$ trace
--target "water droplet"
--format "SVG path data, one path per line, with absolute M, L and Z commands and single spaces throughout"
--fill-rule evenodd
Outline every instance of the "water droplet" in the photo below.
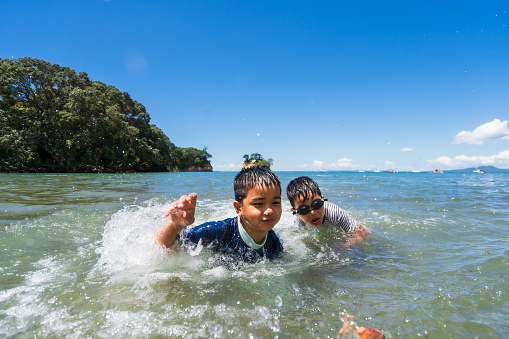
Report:
M 274 332 L 279 332 L 280 330 L 280 328 L 279 319 L 275 319 L 273 324 L 271 326 L 271 330 Z
M 275 297 L 275 304 L 278 309 L 280 309 L 281 308 L 283 303 L 282 299 L 279 295 Z
M 270 313 L 267 307 L 263 306 L 259 307 L 259 312 L 262 317 L 266 319 L 268 319 L 270 317 Z
M 220 338 L 222 337 L 222 333 L 223 329 L 221 325 L 215 325 L 214 327 L 210 326 L 209 329 L 210 336 L 213 338 Z

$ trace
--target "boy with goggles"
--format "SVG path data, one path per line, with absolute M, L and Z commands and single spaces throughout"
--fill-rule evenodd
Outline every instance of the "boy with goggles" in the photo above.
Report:
M 281 196 L 281 186 L 277 175 L 269 169 L 254 166 L 243 168 L 236 176 L 233 183 L 235 198 L 233 205 L 238 216 L 220 221 L 209 222 L 190 228 L 185 228 L 193 223 L 197 199 L 197 195 L 193 193 L 183 196 L 171 204 L 165 216 L 169 216 L 169 221 L 163 225 L 156 235 L 156 242 L 160 245 L 170 248 L 183 243 L 196 244 L 200 243 L 216 252 L 225 253 L 248 262 L 252 262 L 262 258 L 273 258 L 283 253 L 283 248 L 278 237 L 272 229 L 279 221 L 282 213 Z
M 325 224 L 337 226 L 341 227 L 346 233 L 355 233 L 360 239 L 364 238 L 366 233 L 370 233 L 368 229 L 352 218 L 342 209 L 338 206 L 324 199 L 317 183 L 306 175 L 292 180 L 287 187 L 287 196 L 292 207 L 291 210 L 294 215 L 297 215 L 297 222 L 299 226 L 309 225 L 318 226 Z

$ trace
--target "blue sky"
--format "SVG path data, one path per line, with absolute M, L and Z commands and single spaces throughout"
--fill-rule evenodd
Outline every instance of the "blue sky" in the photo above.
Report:
M 239 170 L 245 154 L 258 153 L 274 160 L 273 170 L 371 170 L 376 169 L 415 170 L 450 169 L 486 165 L 509 168 L 509 1 L 268 1 L 192 1 L 73 0 L 69 1 L 2 0 L 0 4 L 0 58 L 33 57 L 88 73 L 91 78 L 127 92 L 146 107 L 151 119 L 178 147 L 207 147 L 215 170 Z

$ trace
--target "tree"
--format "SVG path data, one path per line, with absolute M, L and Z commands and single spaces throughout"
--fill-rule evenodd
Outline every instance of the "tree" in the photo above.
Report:
M 266 160 L 258 153 L 253 153 L 250 155 L 246 154 L 243 156 L 244 160 L 244 166 L 251 166 L 255 165 L 256 166 L 270 168 L 270 167 L 273 163 L 273 159 L 270 158 Z
M 33 168 L 45 167 L 65 171 L 75 171 L 81 168 L 102 167 L 117 171 L 135 170 L 140 171 L 159 171 L 182 170 L 186 168 L 182 161 L 194 166 L 198 165 L 211 167 L 207 159 L 212 156 L 205 151 L 180 149 L 174 145 L 162 131 L 150 122 L 150 117 L 143 105 L 130 97 L 128 93 L 100 82 L 90 80 L 87 74 L 83 72 L 78 74 L 70 68 L 64 67 L 42 60 L 30 58 L 21 58 L 16 60 L 0 59 L 0 166 L 17 166 Z
M 191 147 L 188 148 L 182 148 L 175 150 L 175 152 L 180 161 L 178 169 L 182 170 L 190 168 L 195 169 L 205 169 L 211 167 L 208 159 L 212 157 L 207 151 L 207 148 L 205 147 L 201 150 Z

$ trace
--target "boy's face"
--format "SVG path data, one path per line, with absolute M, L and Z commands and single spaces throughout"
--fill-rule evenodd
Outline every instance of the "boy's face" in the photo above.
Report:
M 248 190 L 247 196 L 243 199 L 243 203 L 241 204 L 237 201 L 234 202 L 234 206 L 240 218 L 247 233 L 256 241 L 256 235 L 265 237 L 265 234 L 269 231 L 279 222 L 282 212 L 281 199 L 281 195 L 278 187 L 273 185 L 269 186 L 257 186 Z
M 297 214 L 300 219 L 306 224 L 310 224 L 314 226 L 318 226 L 323 223 L 324 215 L 324 206 L 316 210 L 311 210 L 308 214 L 302 215 Z M 292 212 L 297 210 L 299 207 L 304 206 L 310 207 L 312 203 L 316 200 L 324 198 L 318 194 L 316 194 L 306 199 L 308 200 L 303 200 L 302 196 L 297 197 L 294 202 L 296 208 L 291 208 Z

